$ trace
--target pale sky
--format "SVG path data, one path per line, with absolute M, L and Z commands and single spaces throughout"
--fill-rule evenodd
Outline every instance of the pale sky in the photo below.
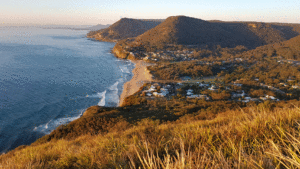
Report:
M 124 17 L 131 18 L 156 19 L 164 19 L 169 16 L 182 15 L 208 20 L 239 21 L 250 21 L 277 22 L 300 23 L 300 0 L 253 0 L 249 1 L 237 0 L 186 0 L 188 1 L 180 0 L 0 0 L 0 24 L 48 24 L 71 25 L 84 25 L 111 24 Z

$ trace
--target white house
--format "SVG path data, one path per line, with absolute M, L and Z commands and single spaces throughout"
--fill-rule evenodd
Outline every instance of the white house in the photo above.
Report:
M 209 87 L 209 84 L 201 83 L 200 82 L 199 87 Z
M 169 93 L 168 89 L 164 88 L 161 88 L 160 90 L 163 95 L 166 96 L 168 93 L 169 95 Z
M 233 86 L 234 85 L 237 86 L 242 87 L 242 84 L 234 82 Z
M 269 99 L 265 97 L 260 97 L 260 99 L 265 101 L 265 100 Z
M 192 89 L 188 89 L 186 92 L 188 93 L 185 95 L 189 95 L 188 96 L 193 94 L 193 90 Z
M 265 97 L 272 100 L 276 100 L 277 99 L 273 96 L 266 95 Z
M 247 100 L 251 100 L 251 97 L 246 97 L 243 99 Z
M 242 91 L 237 93 L 233 92 L 231 96 L 233 98 L 237 98 L 246 96 L 246 94 L 243 89 Z
M 153 92 L 153 95 L 157 97 L 165 97 L 165 95 L 163 93 Z
M 156 90 L 156 87 L 152 85 L 151 86 L 148 91 L 151 92 L 152 92 Z
M 219 88 L 214 85 L 212 85 L 209 89 L 210 90 L 215 91 Z
M 207 99 L 207 95 L 189 95 L 191 96 L 187 96 L 187 98 L 196 98 L 203 99 Z

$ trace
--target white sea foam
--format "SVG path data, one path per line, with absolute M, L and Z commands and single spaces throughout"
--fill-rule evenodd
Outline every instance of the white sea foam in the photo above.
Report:
M 118 87 L 119 83 L 123 81 L 123 79 L 121 78 L 111 86 L 108 88 L 108 92 L 106 100 L 107 100 L 107 105 L 105 105 L 109 107 L 112 106 L 117 106 L 119 103 L 119 92 L 118 94 L 119 90 Z
M 113 84 L 113 85 L 109 87 L 109 90 L 118 90 L 118 87 L 117 89 L 119 82 L 118 80 L 117 82 Z
M 130 73 L 127 67 L 128 66 L 123 66 L 119 68 L 121 69 L 120 70 L 124 73 L 130 74 L 128 73 Z
M 40 132 L 45 134 L 49 134 L 56 128 L 60 125 L 68 123 L 77 119 L 81 117 L 85 110 L 86 109 L 83 109 L 79 112 L 82 112 L 78 115 L 73 117 L 64 117 L 56 119 L 52 119 L 48 122 L 45 124 L 39 125 L 39 126 L 34 128 L 34 131 Z
M 99 98 L 101 97 L 102 98 L 99 102 L 98 105 L 101 106 L 105 106 L 105 101 L 106 89 L 104 92 L 100 93 L 100 97 Z
M 96 94 L 90 95 L 85 96 L 85 97 L 90 98 L 102 98 L 103 97 L 103 93 L 107 92 L 105 90 L 104 92 L 100 92 Z

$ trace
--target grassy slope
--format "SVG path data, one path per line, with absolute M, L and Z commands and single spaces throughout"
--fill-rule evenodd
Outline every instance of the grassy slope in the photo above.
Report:
M 271 111 L 266 107 L 256 107 L 242 110 L 231 110 L 218 114 L 215 118 L 208 120 L 193 120 L 186 118 L 180 120 L 172 123 L 166 123 L 160 124 L 156 121 L 145 119 L 139 122 L 135 125 L 125 130 L 118 130 L 112 131 L 106 134 L 90 135 L 83 135 L 71 140 L 62 139 L 34 145 L 19 148 L 4 155 L 0 155 L 0 163 L 3 168 L 136 168 L 139 166 L 143 168 L 237 168 L 267 168 L 282 167 L 286 166 L 299 169 L 300 165 L 299 157 L 300 137 L 299 127 L 300 113 L 299 108 L 277 108 Z

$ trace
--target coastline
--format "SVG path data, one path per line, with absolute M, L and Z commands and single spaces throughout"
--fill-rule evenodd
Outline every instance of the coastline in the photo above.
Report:
M 147 70 L 147 66 L 151 65 L 141 60 L 129 60 L 131 61 L 135 64 L 135 68 L 132 71 L 134 75 L 133 75 L 132 79 L 123 84 L 123 89 L 122 93 L 120 96 L 119 107 L 122 107 L 122 105 L 124 101 L 125 98 L 130 96 L 132 95 L 140 89 L 140 87 L 142 87 L 144 83 L 153 81 L 152 80 L 152 75 Z

